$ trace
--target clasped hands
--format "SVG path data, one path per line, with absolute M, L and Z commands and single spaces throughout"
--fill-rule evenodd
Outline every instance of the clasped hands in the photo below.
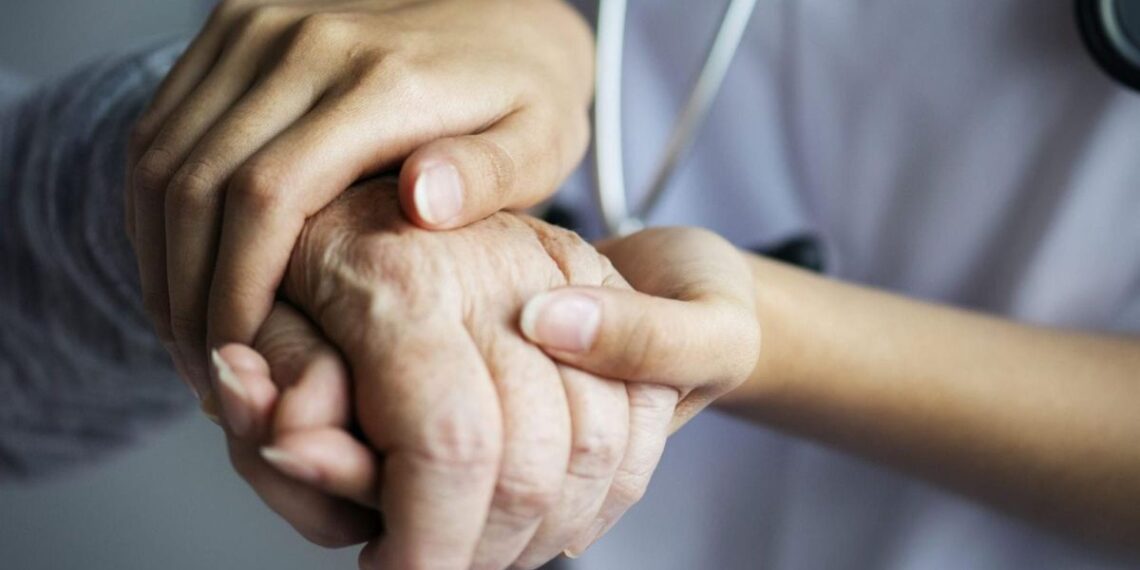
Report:
M 737 251 L 712 233 L 689 229 L 651 230 L 593 248 L 574 234 L 521 214 L 499 213 L 461 229 L 444 232 L 423 231 L 403 219 L 393 183 L 375 180 L 352 189 L 309 221 L 293 253 L 279 301 L 251 347 L 229 344 L 214 354 L 214 380 L 234 466 L 267 503 L 310 540 L 331 547 L 370 541 L 361 556 L 362 568 L 535 568 L 561 553 L 579 554 L 608 530 L 644 492 L 669 434 L 710 402 L 741 383 L 753 369 L 759 344 L 748 268 Z
M 569 233 L 522 215 L 498 212 L 527 208 L 549 197 L 586 152 L 593 69 L 590 26 L 563 0 L 373 0 L 224 0 L 166 78 L 136 127 L 130 143 L 125 221 L 138 258 L 144 306 L 180 372 L 225 427 L 233 464 L 263 499 L 310 540 L 333 547 L 369 541 L 361 566 L 395 569 L 535 567 L 563 551 L 580 554 L 642 495 L 670 432 L 747 377 L 757 361 L 758 343 L 751 274 L 740 254 L 717 236 L 698 230 L 652 230 L 594 248 Z M 340 194 L 355 181 L 399 168 L 400 182 L 370 182 Z

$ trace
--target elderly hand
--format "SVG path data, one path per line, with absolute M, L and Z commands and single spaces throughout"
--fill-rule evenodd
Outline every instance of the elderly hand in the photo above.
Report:
M 520 317 L 528 336 L 551 347 L 550 353 L 585 367 L 608 370 L 637 381 L 626 384 L 630 408 L 630 442 L 602 506 L 594 511 L 593 522 L 580 528 L 568 544 L 563 544 L 569 553 L 578 554 L 603 535 L 644 492 L 670 427 L 674 430 L 711 401 L 739 384 L 752 369 L 759 347 L 759 331 L 752 316 L 751 277 L 737 250 L 711 233 L 688 229 L 650 230 L 600 246 L 642 292 L 630 292 L 613 273 L 603 279 L 617 288 L 575 287 L 537 295 Z M 276 437 L 267 455 L 280 470 L 327 493 L 319 507 L 306 495 L 306 506 L 313 510 L 307 521 L 303 507 L 277 508 L 303 532 L 314 527 L 312 520 L 326 520 L 341 496 L 367 505 L 378 487 L 379 468 L 370 451 L 334 427 L 312 435 L 292 431 Z M 319 403 L 318 393 L 311 390 L 278 411 L 277 425 L 297 424 L 287 418 L 307 406 L 330 408 L 347 405 L 347 390 L 326 389 L 322 392 L 327 399 L 344 398 L 344 403 Z M 522 560 L 521 566 L 540 561 L 554 551 L 548 547 L 545 555 Z M 241 374 L 244 382 L 258 383 L 260 376 Z M 344 533 L 344 520 L 326 526 Z M 595 323 L 596 327 L 584 331 L 576 325 Z M 684 403 L 675 408 L 679 392 L 685 394 Z M 536 537 L 536 542 L 559 542 Z
M 526 217 L 501 213 L 459 230 L 435 233 L 417 229 L 400 215 L 393 186 L 379 181 L 350 191 L 310 221 L 297 246 L 285 284 L 286 293 L 343 353 L 353 374 L 353 409 L 367 443 L 384 457 L 382 467 L 369 467 L 366 453 L 347 451 L 355 467 L 296 438 L 275 439 L 268 457 L 294 477 L 328 493 L 364 501 L 379 487 L 378 505 L 384 516 L 386 535 L 366 549 L 361 561 L 387 568 L 537 567 L 585 536 L 595 535 L 599 512 L 622 511 L 641 496 L 660 455 L 677 400 L 677 391 L 668 387 L 612 382 L 554 362 L 521 336 L 516 323 L 526 298 L 563 285 L 626 287 L 605 258 L 573 234 Z M 249 436 L 251 388 L 234 390 L 227 381 L 220 391 L 231 436 L 241 441 Z
M 352 418 L 349 374 L 337 350 L 324 339 L 308 319 L 289 306 L 278 302 L 250 348 L 240 345 L 227 345 L 212 354 L 223 396 L 227 398 L 229 410 L 234 411 L 234 401 L 241 402 L 240 431 L 231 413 L 227 436 L 231 461 L 237 472 L 255 489 L 264 501 L 309 540 L 325 547 L 342 547 L 371 540 L 382 531 L 381 519 L 375 508 L 378 484 L 378 458 L 348 432 Z M 315 468 L 290 459 L 301 456 L 322 470 L 313 476 Z M 330 482 L 323 486 L 313 485 L 314 478 Z M 208 399 L 206 407 L 213 407 L 217 402 Z
M 126 195 L 128 231 L 137 251 L 145 304 L 161 338 L 201 397 L 206 396 L 206 348 L 233 341 L 249 343 L 267 315 L 303 222 L 362 176 L 402 163 L 401 201 L 410 219 L 428 228 L 456 228 L 504 208 L 527 208 L 548 196 L 579 160 L 588 142 L 587 110 L 592 82 L 592 48 L 588 26 L 560 0 L 371 1 L 347 0 L 224 0 L 170 74 L 136 128 L 130 150 L 131 181 Z

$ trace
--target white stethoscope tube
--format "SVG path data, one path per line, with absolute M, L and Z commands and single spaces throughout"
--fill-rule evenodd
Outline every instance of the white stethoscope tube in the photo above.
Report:
M 708 51 L 705 62 L 673 129 L 664 153 L 655 171 L 645 199 L 634 209 L 630 208 L 625 182 L 622 125 L 622 88 L 625 21 L 628 9 L 627 0 L 600 0 L 597 31 L 597 72 L 594 116 L 596 185 L 597 200 L 607 233 L 616 236 L 626 235 L 644 227 L 644 220 L 658 203 L 678 165 L 693 143 L 715 100 L 756 6 L 756 0 L 731 0 L 718 31 Z

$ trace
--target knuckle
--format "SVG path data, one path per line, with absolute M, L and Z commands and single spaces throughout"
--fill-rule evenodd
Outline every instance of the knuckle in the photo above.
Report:
M 232 195 L 244 211 L 262 214 L 270 214 L 281 209 L 284 200 L 282 175 L 278 169 L 259 164 L 253 164 L 245 166 L 235 175 L 232 190 Z
M 157 192 L 162 190 L 172 164 L 172 155 L 167 151 L 160 149 L 151 149 L 144 154 L 132 173 L 132 178 L 137 188 L 145 193 Z
M 171 181 L 169 195 L 167 203 L 168 215 L 175 215 L 185 212 L 199 212 L 210 207 L 215 202 L 216 170 L 210 165 L 203 162 L 195 162 L 184 166 L 177 172 Z
M 655 417 L 662 415 L 671 415 L 678 401 L 679 393 L 675 388 L 659 385 L 639 384 L 632 387 L 627 391 L 630 411 L 638 410 Z
M 478 165 L 480 186 L 494 194 L 509 193 L 515 189 L 518 171 L 516 159 L 506 148 L 494 141 L 480 136 L 470 137 L 472 154 Z
M 492 470 L 497 468 L 501 454 L 501 445 L 493 430 L 476 422 L 462 420 L 460 414 L 439 413 L 424 425 L 416 447 L 422 457 L 430 463 L 452 469 L 481 470 Z
M 386 51 L 378 54 L 374 53 L 367 56 L 356 56 L 362 61 L 355 87 L 366 93 L 383 93 L 392 101 L 409 102 L 429 100 L 430 95 L 423 69 L 409 57 L 397 51 Z
M 308 355 L 314 355 L 332 350 L 316 333 L 303 318 L 292 314 L 290 309 L 283 307 L 275 308 L 258 332 L 253 344 L 254 348 L 270 362 L 290 362 Z
M 321 12 L 305 16 L 299 20 L 295 26 L 291 48 L 307 54 L 319 53 L 332 47 L 341 45 L 350 35 L 351 21 L 342 15 L 328 12 Z
M 599 426 L 581 435 L 574 440 L 570 470 L 576 476 L 592 479 L 599 479 L 608 477 L 613 474 L 624 454 L 625 448 L 625 439 L 622 433 Z
M 512 517 L 525 520 L 539 518 L 554 509 L 561 496 L 559 481 L 544 479 L 533 474 L 514 474 L 505 470 L 496 485 L 493 503 L 501 511 Z
M 620 377 L 632 380 L 643 380 L 653 369 L 656 359 L 663 354 L 675 354 L 674 349 L 668 347 L 671 343 L 670 339 L 675 338 L 669 331 L 663 329 L 658 321 L 645 311 L 634 318 L 630 329 L 634 334 L 624 335 L 627 339 L 627 343 L 623 345 L 619 363 L 619 371 Z
M 556 227 L 543 224 L 534 224 L 533 227 L 540 243 L 549 257 L 556 261 L 567 283 L 598 283 L 601 279 L 600 266 L 597 252 L 577 234 L 571 231 Z
M 159 117 L 152 111 L 148 111 L 140 116 L 132 127 L 128 139 L 128 148 L 131 156 L 138 157 L 157 132 Z

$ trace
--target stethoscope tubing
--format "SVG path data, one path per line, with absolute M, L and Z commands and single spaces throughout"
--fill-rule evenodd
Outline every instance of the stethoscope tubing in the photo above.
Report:
M 631 207 L 624 169 L 622 109 L 622 88 L 624 49 L 628 0 L 599 0 L 597 35 L 597 63 L 594 117 L 595 147 L 595 193 L 605 230 L 611 236 L 627 235 L 644 227 L 646 220 L 661 200 L 678 166 L 689 152 L 710 112 L 756 8 L 757 0 L 730 0 L 718 30 L 707 52 L 704 64 L 676 121 L 662 156 L 653 172 L 645 198 L 635 207 Z M 1124 85 L 1140 90 L 1140 13 L 1122 0 L 1075 0 L 1077 21 L 1082 36 L 1094 59 L 1115 79 Z
M 636 208 L 631 208 L 625 182 L 622 117 L 622 85 L 625 35 L 628 4 L 626 0 L 600 0 L 597 31 L 597 67 L 594 117 L 595 139 L 595 186 L 598 204 L 607 234 L 613 236 L 627 235 L 644 227 L 644 221 L 658 204 L 678 166 L 691 148 L 710 112 L 756 8 L 757 0 L 730 0 L 719 28 L 707 52 L 704 64 L 677 119 L 663 154 L 656 167 L 644 199 Z

